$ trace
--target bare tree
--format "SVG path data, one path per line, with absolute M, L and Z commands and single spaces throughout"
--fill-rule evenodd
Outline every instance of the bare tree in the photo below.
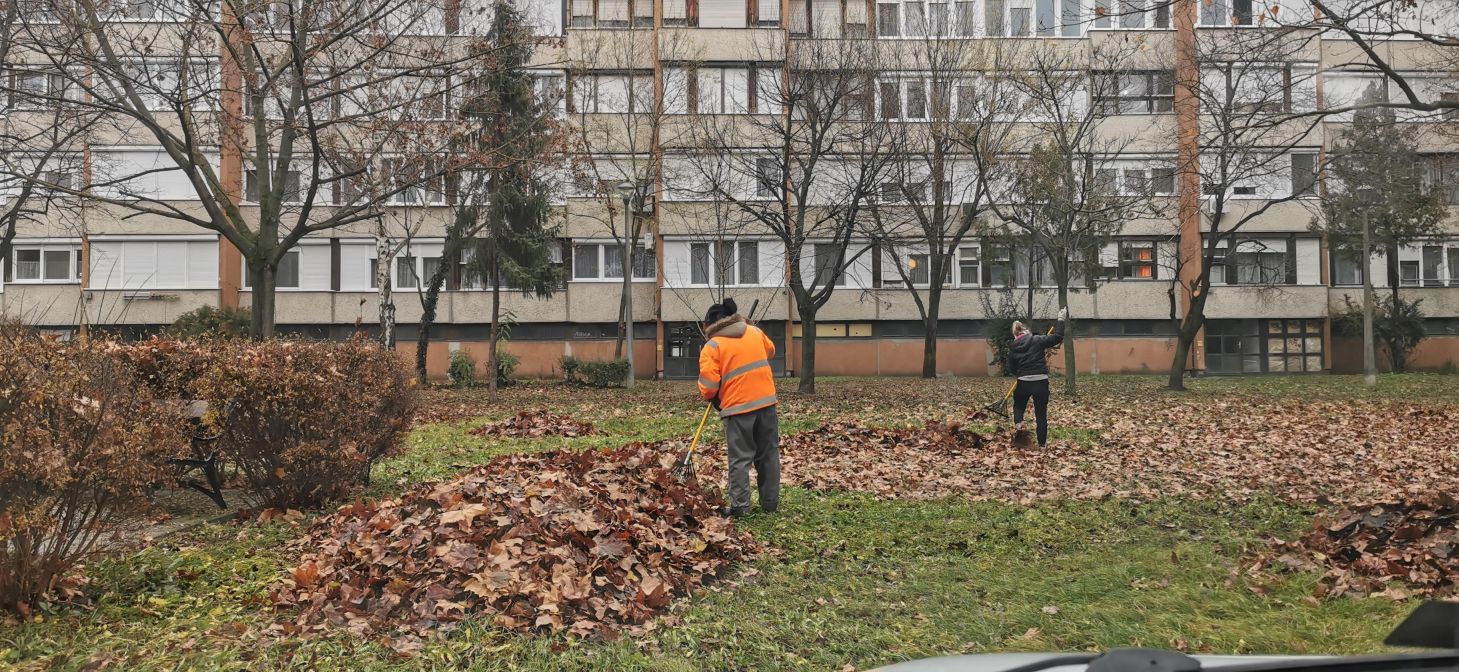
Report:
M 627 353 L 629 364 L 625 385 L 632 387 L 636 378 L 634 359 L 633 280 L 653 264 L 644 244 L 647 234 L 655 228 L 657 213 L 651 198 L 660 182 L 661 146 L 673 143 L 683 126 L 672 124 L 668 101 L 681 100 L 690 93 L 673 78 L 666 77 L 660 91 L 654 80 L 652 55 L 681 66 L 693 63 L 695 53 L 678 34 L 659 38 L 652 30 L 631 24 L 627 30 L 586 31 L 568 55 L 567 113 L 575 131 L 569 150 L 576 158 L 570 171 L 575 201 L 568 205 L 572 217 L 615 242 L 617 260 L 602 271 L 617 273 L 622 280 L 615 359 Z
M 65 221 L 74 201 L 65 191 L 81 186 L 83 146 L 95 127 L 96 114 L 80 103 L 80 89 L 75 84 L 74 45 L 64 43 L 48 57 L 36 57 L 37 48 L 56 41 L 48 17 L 17 1 L 0 4 L 0 187 L 0 264 L 10 264 L 13 241 L 23 224 Z
M 449 35 L 460 27 L 461 14 L 444 6 L 416 0 L 283 0 L 265 3 L 225 0 L 219 5 L 201 0 L 165 5 L 103 5 L 93 0 L 52 3 L 60 24 L 85 47 L 81 60 L 91 75 L 80 79 L 89 105 L 106 116 L 130 142 L 156 142 L 165 158 L 155 165 L 94 163 L 92 187 L 80 195 L 126 212 L 178 220 L 212 231 L 241 251 L 249 278 L 255 337 L 272 336 L 277 273 L 286 253 L 308 234 L 378 219 L 382 209 L 395 205 L 445 205 L 447 162 L 443 154 L 458 131 L 448 105 L 458 68 L 492 56 L 489 49 L 474 48 L 470 36 L 420 41 L 415 34 Z M 183 184 L 190 194 L 160 193 L 154 187 L 160 174 Z M 146 11 L 148 21 L 116 29 L 117 12 Z M 243 175 L 232 174 L 217 157 L 228 152 L 243 156 Z
M 980 222 L 989 210 L 990 178 L 1003 170 L 998 158 L 1010 150 L 1009 123 L 1024 112 L 1015 105 L 1014 86 L 1009 77 L 990 75 L 1006 70 L 1001 58 L 1009 52 L 1000 41 L 974 41 L 941 37 L 927 26 L 916 26 L 902 53 L 916 68 L 915 74 L 885 74 L 876 81 L 882 102 L 877 115 L 889 126 L 886 135 L 891 153 L 900 158 L 889 167 L 870 210 L 871 236 L 883 253 L 883 276 L 888 265 L 893 268 L 918 310 L 924 333 L 922 377 L 937 376 L 938 327 L 944 290 L 952 286 L 964 243 L 984 227 Z
M 1276 250 L 1267 250 L 1259 240 L 1247 240 L 1249 226 L 1279 206 L 1313 195 L 1319 171 L 1317 141 L 1312 135 L 1322 116 L 1316 115 L 1315 68 L 1308 64 L 1311 36 L 1279 29 L 1256 31 L 1223 31 L 1198 35 L 1193 56 L 1196 75 L 1176 78 L 1177 99 L 1185 95 L 1198 127 L 1195 155 L 1178 157 L 1177 174 L 1188 192 L 1197 190 L 1182 207 L 1182 220 L 1198 217 L 1200 239 L 1187 243 L 1171 286 L 1187 306 L 1179 320 L 1176 348 L 1168 379 L 1169 389 L 1184 390 L 1184 375 L 1191 348 L 1205 324 L 1205 311 L 1212 293 L 1228 285 L 1238 284 L 1271 289 L 1288 283 L 1289 265 L 1272 266 L 1264 261 Z
M 696 161 L 709 193 L 737 209 L 745 225 L 769 235 L 784 246 L 788 267 L 788 283 L 801 328 L 800 393 L 815 393 L 816 368 L 815 351 L 817 313 L 829 300 L 849 267 L 869 251 L 859 224 L 894 156 L 886 140 L 888 126 L 873 120 L 874 80 L 881 57 L 874 42 L 863 40 L 792 41 L 784 50 L 785 73 L 758 69 L 755 88 L 756 113 L 743 120 L 701 115 Z M 761 45 L 762 62 L 774 61 L 780 52 L 776 46 Z
M 993 226 L 1005 228 L 1028 256 L 1024 273 L 1029 287 L 1052 284 L 1059 308 L 1068 308 L 1070 288 L 1096 288 L 1100 250 L 1129 223 L 1160 214 L 1154 197 L 1158 166 L 1126 156 L 1135 139 L 1105 123 L 1115 113 L 1120 76 L 1140 51 L 1137 40 L 1091 46 L 1081 52 L 1060 47 L 1035 46 L 1017 57 L 1025 69 L 999 74 L 1011 80 L 1014 96 L 1025 101 L 1025 129 L 1012 148 L 1018 152 L 1005 175 L 993 176 L 989 165 L 985 171 L 998 182 L 989 207 L 999 220 Z M 1063 346 L 1066 394 L 1076 394 L 1075 319 L 1067 321 Z

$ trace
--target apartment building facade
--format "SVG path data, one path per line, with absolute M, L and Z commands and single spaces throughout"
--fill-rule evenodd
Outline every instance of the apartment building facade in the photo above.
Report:
M 1374 72 L 1352 42 L 1330 34 L 1299 35 L 1276 57 L 1208 61 L 1197 51 L 1275 29 L 1275 16 L 1311 11 L 1304 3 L 1181 0 L 1152 4 L 1090 0 L 528 0 L 541 91 L 561 93 L 559 121 L 580 130 L 582 152 L 563 173 L 552 220 L 560 229 L 559 263 L 566 281 L 550 299 L 502 293 L 514 325 L 507 349 L 520 358 L 522 375 L 554 376 L 564 355 L 601 360 L 613 356 L 624 287 L 631 287 L 638 376 L 680 378 L 696 376 L 700 318 L 708 305 L 727 294 L 755 315 L 778 345 L 777 372 L 797 373 L 802 326 L 788 282 L 790 258 L 799 258 L 799 272 L 835 286 L 815 322 L 820 375 L 912 375 L 921 372 L 924 324 L 911 292 L 926 292 L 929 258 L 914 240 L 893 246 L 859 233 L 845 246 L 808 236 L 796 250 L 703 186 L 709 164 L 697 158 L 706 128 L 743 141 L 730 168 L 735 204 L 776 199 L 785 177 L 755 158 L 775 148 L 757 137 L 754 119 L 789 115 L 780 95 L 799 74 L 786 57 L 810 45 L 872 45 L 878 58 L 865 104 L 866 118 L 914 128 L 973 109 L 975 90 L 932 70 L 925 46 L 979 51 L 978 61 L 1030 72 L 1034 66 L 1000 61 L 1024 47 L 1068 55 L 1092 84 L 1067 103 L 1122 141 L 1093 171 L 1103 190 L 1155 203 L 1084 254 L 1067 300 L 1079 323 L 1078 368 L 1093 372 L 1165 372 L 1172 361 L 1177 321 L 1190 304 L 1179 283 L 1199 265 L 1215 200 L 1242 231 L 1223 244 L 1206 307 L 1208 322 L 1185 368 L 1217 374 L 1352 372 L 1362 364 L 1356 341 L 1334 332 L 1334 316 L 1361 295 L 1362 268 L 1316 227 L 1320 165 L 1353 114 L 1318 116 L 1263 151 L 1265 169 L 1214 187 L 1179 166 L 1183 151 L 1206 152 L 1206 112 L 1178 115 L 1179 82 L 1195 78 L 1291 117 L 1350 104 L 1394 83 Z M 253 303 L 243 259 L 231 243 L 193 224 L 92 199 L 57 199 L 43 215 L 21 222 L 0 282 L 0 313 L 64 335 L 87 329 L 145 336 L 200 306 L 245 307 Z M 1019 241 L 973 232 L 950 252 L 941 300 L 937 372 L 948 375 L 997 375 L 985 337 L 995 312 L 1013 307 L 1039 321 L 1056 313 L 1050 263 Z M 280 333 L 335 338 L 379 327 L 380 229 L 364 220 L 309 234 L 282 259 L 277 276 L 276 319 Z M 1394 276 L 1404 297 L 1422 299 L 1428 337 L 1410 359 L 1415 369 L 1459 365 L 1459 220 L 1448 218 L 1440 235 L 1373 257 L 1374 286 L 1385 295 Z M 421 285 L 443 262 L 445 228 L 452 197 L 445 183 L 394 194 L 386 205 L 416 218 L 412 228 L 389 232 L 397 250 L 387 258 L 401 350 L 412 350 L 422 311 Z M 46 175 L 51 184 L 109 184 L 106 173 L 181 209 L 193 207 L 197 188 L 174 169 L 165 149 L 121 136 L 87 143 L 77 160 Z M 450 353 L 460 348 L 484 358 L 491 292 L 461 273 L 452 273 L 438 305 L 429 358 L 430 373 L 443 376 Z M 1459 124 L 1443 113 L 1400 117 L 1418 128 L 1430 182 L 1459 204 Z M 1436 99 L 1459 89 L 1436 47 L 1396 38 L 1378 48 Z M 917 208 L 926 200 L 924 178 L 880 178 L 866 202 L 887 212 Z M 22 59 L 7 71 L 7 119 L 27 111 L 23 91 L 67 86 Z M 251 207 L 250 158 L 225 146 L 207 158 Z M 627 260 L 620 247 L 626 221 L 640 223 L 645 235 Z M 643 196 L 627 214 L 613 187 L 626 180 Z M 977 174 L 968 157 L 954 156 L 952 173 Z M 1026 120 L 1019 111 L 1002 120 L 1014 135 Z M 118 23 L 153 21 L 141 9 Z M 1122 54 L 1119 61 L 1096 62 L 1099 51 Z

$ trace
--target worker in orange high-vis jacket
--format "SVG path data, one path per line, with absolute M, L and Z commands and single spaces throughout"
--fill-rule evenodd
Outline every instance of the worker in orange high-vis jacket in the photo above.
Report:
M 704 398 L 715 405 L 724 424 L 728 456 L 728 514 L 733 517 L 743 516 L 750 509 L 749 470 L 752 465 L 756 471 L 760 508 L 766 512 L 774 512 L 778 509 L 780 485 L 779 437 L 776 392 L 770 361 L 775 355 L 775 346 L 767 335 L 738 314 L 735 302 L 727 298 L 724 303 L 711 306 L 704 320 L 707 341 L 700 354 L 699 390 Z

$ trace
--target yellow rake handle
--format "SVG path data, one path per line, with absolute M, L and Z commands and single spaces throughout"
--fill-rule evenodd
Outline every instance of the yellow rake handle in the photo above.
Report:
M 691 442 L 689 453 L 689 457 L 693 455 L 699 441 L 702 431 L 706 424 L 713 406 L 712 404 L 707 404 L 697 429 Z

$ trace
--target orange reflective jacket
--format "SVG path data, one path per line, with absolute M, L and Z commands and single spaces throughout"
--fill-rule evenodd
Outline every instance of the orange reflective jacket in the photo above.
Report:
M 720 399 L 720 418 L 743 414 L 777 404 L 776 391 L 769 359 L 774 358 L 775 346 L 762 330 L 746 323 L 743 317 L 735 315 L 714 323 L 705 330 L 709 340 L 700 352 L 700 375 L 698 383 L 701 394 L 707 400 Z

